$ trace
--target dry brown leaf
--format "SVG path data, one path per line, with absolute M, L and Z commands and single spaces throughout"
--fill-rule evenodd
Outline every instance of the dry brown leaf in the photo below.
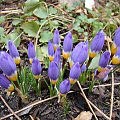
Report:
M 91 120 L 92 118 L 92 113 L 89 111 L 85 112 L 87 111 L 84 111 L 80 113 L 74 120 Z

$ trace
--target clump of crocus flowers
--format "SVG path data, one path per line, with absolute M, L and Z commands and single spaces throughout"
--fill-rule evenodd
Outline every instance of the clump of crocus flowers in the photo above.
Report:
M 111 46 L 111 51 L 108 51 L 106 47 L 106 51 L 102 52 L 102 49 L 104 45 L 105 41 L 105 34 L 103 30 L 101 30 L 94 36 L 92 41 L 90 42 L 92 43 L 87 42 L 90 40 L 87 40 L 80 42 L 75 46 L 73 48 L 73 40 L 72 33 L 68 32 L 64 38 L 63 42 L 63 46 L 61 46 L 61 43 L 59 31 L 57 28 L 54 32 L 54 35 L 53 40 L 49 40 L 48 43 L 48 56 L 49 60 L 48 75 L 50 82 L 50 83 L 57 91 L 60 95 L 66 95 L 70 90 L 71 86 L 75 84 L 77 82 L 76 81 L 80 80 L 80 76 L 84 73 L 89 69 L 89 66 L 93 59 L 99 54 L 101 54 L 101 56 L 99 60 L 98 66 L 94 71 L 93 69 L 94 77 L 92 78 L 106 81 L 108 79 L 108 75 L 113 67 L 114 67 L 119 64 L 120 64 L 120 26 L 115 32 L 113 39 L 113 42 Z M 3 72 L 4 73 L 0 74 L 0 86 L 1 86 L 9 91 L 13 91 L 15 88 L 13 84 L 11 83 L 15 83 L 18 80 L 19 76 L 17 70 L 18 66 L 20 66 L 21 59 L 18 51 L 13 41 L 9 41 L 8 43 L 8 47 L 9 53 L 2 51 L 0 53 L 0 68 Z M 27 54 L 28 54 L 28 58 L 30 65 L 31 71 L 35 79 L 38 81 L 41 79 L 42 75 L 42 66 L 40 62 L 36 56 L 36 50 L 33 42 L 29 42 Z M 65 72 L 69 69 L 69 73 L 68 75 L 64 77 Z

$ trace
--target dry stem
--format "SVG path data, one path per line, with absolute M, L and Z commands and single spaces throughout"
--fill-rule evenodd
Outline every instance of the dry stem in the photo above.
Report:
M 112 119 L 112 115 L 113 107 L 113 103 L 114 91 L 114 73 L 112 73 L 112 89 L 111 96 L 111 100 L 110 113 L 110 119 Z
M 98 119 L 91 106 L 83 90 L 78 80 L 77 83 L 85 99 L 90 109 L 94 116 L 96 120 L 98 120 Z

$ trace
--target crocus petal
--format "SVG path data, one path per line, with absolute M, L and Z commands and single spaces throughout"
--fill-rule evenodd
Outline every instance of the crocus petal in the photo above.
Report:
M 48 41 L 48 50 L 49 60 L 52 61 L 54 60 L 54 47 L 51 41 Z
M 100 58 L 99 62 L 99 66 L 103 68 L 105 68 L 107 66 L 110 59 L 110 52 L 109 51 L 105 51 Z
M 9 53 L 12 57 L 17 65 L 18 64 L 20 63 L 20 58 L 19 53 L 15 45 L 12 41 L 9 41 L 8 44 Z
M 41 65 L 38 59 L 36 58 L 34 58 L 32 64 L 32 72 L 36 79 L 39 78 L 42 70 Z
M 11 83 L 4 75 L 0 74 L 0 86 L 10 91 L 13 91 L 14 89 L 14 87 Z
M 120 47 L 118 47 L 118 49 L 116 53 L 113 57 L 112 60 L 112 64 L 116 64 L 114 65 L 120 64 Z
M 60 47 L 59 46 L 55 52 L 54 58 L 54 62 L 56 62 L 58 66 L 60 65 L 61 53 Z
M 115 32 L 113 40 L 114 42 L 117 46 L 118 47 L 120 47 L 120 28 L 119 26 Z
M 72 66 L 72 67 L 70 71 L 70 75 L 69 75 L 71 79 L 78 79 L 81 73 L 81 71 L 79 62 L 78 62 L 76 63 Z
M 88 46 L 87 42 L 80 42 L 80 43 L 76 45 L 76 46 L 73 50 L 71 54 L 71 59 L 74 63 L 79 62 L 79 64 L 83 64 L 86 60 L 88 56 Z
M 81 72 L 83 72 L 87 70 L 86 64 L 84 63 L 81 67 Z
M 9 54 L 5 52 L 1 52 L 0 55 L 0 59 L 1 63 L 0 61 L 0 67 L 4 73 L 8 76 L 13 76 L 16 72 L 16 64 L 15 64 L 13 59 L 12 58 Z
M 70 90 L 70 81 L 67 79 L 66 79 L 60 83 L 59 90 L 61 94 L 67 94 Z
M 110 73 L 111 69 L 110 65 L 109 67 L 108 65 L 105 69 L 104 67 L 100 73 L 97 69 L 95 72 L 95 78 L 98 79 L 102 79 L 102 80 Z
M 114 42 L 111 47 L 111 54 L 114 55 L 117 51 L 118 48 Z
M 60 38 L 58 29 L 57 28 L 54 32 L 53 42 L 54 44 L 54 50 L 56 50 L 60 43 Z
M 51 81 L 55 81 L 55 84 L 59 76 L 59 72 L 60 72 L 57 64 L 55 64 L 57 63 L 53 61 L 51 62 L 50 63 L 48 70 L 48 75 Z
M 103 31 L 101 29 L 101 31 L 97 33 L 95 37 L 93 39 L 90 47 L 90 51 L 91 49 L 90 53 L 95 53 L 93 54 L 100 52 L 102 50 L 104 43 L 105 39 L 105 35 Z M 92 59 L 92 57 L 95 57 L 95 54 L 94 56 L 90 56 L 92 54 L 89 55 Z
M 35 53 L 36 55 L 35 50 L 35 48 L 32 42 L 31 41 L 28 45 L 28 55 L 30 63 L 32 63 L 33 58 L 35 58 Z
M 69 32 L 65 37 L 64 41 L 63 42 L 63 57 L 64 59 L 68 59 L 70 55 L 70 53 L 72 50 L 73 45 L 72 36 L 71 32 Z

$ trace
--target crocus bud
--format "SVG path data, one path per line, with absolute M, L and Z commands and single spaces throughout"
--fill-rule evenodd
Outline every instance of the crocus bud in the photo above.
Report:
M 35 78 L 35 79 L 39 79 L 41 74 L 42 69 L 41 66 L 41 65 L 38 59 L 36 58 L 34 58 L 32 64 L 32 72 Z
M 48 69 L 48 75 L 52 84 L 55 85 L 59 76 L 60 71 L 59 70 L 58 66 L 56 62 L 52 61 L 52 63 L 51 61 Z
M 35 50 L 35 48 L 32 42 L 31 41 L 28 45 L 28 56 L 30 64 L 32 64 L 33 59 L 35 58 L 35 53 L 36 55 Z
M 0 55 L 0 68 L 2 69 L 3 73 L 4 73 L 8 76 L 9 80 L 16 81 L 18 77 L 17 75 L 16 64 L 15 64 L 13 59 L 12 58 L 9 54 L 5 52 L 1 52 Z
M 11 92 L 14 90 L 14 87 L 11 83 L 4 75 L 0 74 L 0 86 L 6 89 Z
M 110 52 L 109 51 L 105 51 L 100 58 L 99 62 L 99 66 L 98 70 L 99 72 L 103 69 L 101 68 L 105 68 L 107 66 L 110 59 Z
M 53 42 L 54 44 L 54 50 L 56 50 L 60 43 L 60 38 L 58 29 L 57 28 L 54 32 Z
M 112 64 L 116 64 L 114 65 L 120 64 L 120 47 L 118 47 L 118 49 L 114 56 L 112 58 Z
M 71 84 L 74 84 L 77 80 L 79 77 L 81 73 L 81 71 L 80 66 L 78 61 L 77 63 L 75 63 L 72 67 L 70 71 L 69 78 Z
M 60 83 L 59 90 L 61 94 L 67 94 L 70 90 L 70 81 L 67 79 L 66 79 Z
M 54 47 L 51 41 L 48 41 L 48 50 L 49 60 L 52 61 L 54 60 Z
M 111 49 L 111 54 L 113 55 L 117 52 L 117 48 L 120 47 L 120 27 L 118 27 L 118 28 L 115 32 L 113 40 L 113 43 Z
M 89 58 L 90 56 L 90 58 L 94 58 L 97 54 L 98 53 L 102 50 L 104 43 L 105 39 L 105 35 L 103 31 L 101 30 L 102 31 L 98 32 L 92 41 L 90 48 Z
M 54 62 L 56 62 L 58 66 L 60 65 L 61 53 L 60 47 L 58 47 L 55 52 L 54 58 Z
M 12 57 L 13 58 L 15 63 L 18 64 L 20 64 L 21 59 L 20 58 L 19 53 L 15 45 L 12 41 L 9 41 L 8 44 L 9 53 Z
M 73 50 L 71 54 L 70 66 L 71 68 L 73 63 L 74 65 L 74 63 L 79 62 L 80 65 L 82 65 L 86 60 L 88 56 L 88 42 L 87 41 L 85 42 L 81 42 L 78 44 L 76 46 Z
M 70 31 L 65 37 L 63 43 L 63 57 L 64 59 L 68 59 L 70 55 L 71 50 L 72 51 L 73 44 L 72 35 Z

